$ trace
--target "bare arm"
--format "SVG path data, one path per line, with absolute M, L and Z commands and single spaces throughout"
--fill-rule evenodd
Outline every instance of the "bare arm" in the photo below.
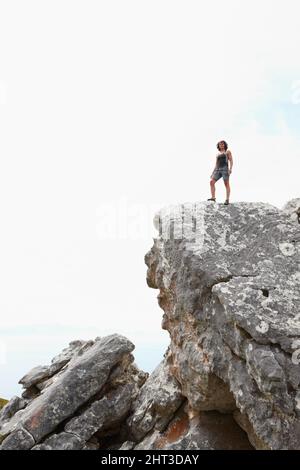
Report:
M 228 154 L 229 168 L 229 173 L 231 173 L 232 172 L 233 162 L 232 154 L 230 150 L 228 150 Z

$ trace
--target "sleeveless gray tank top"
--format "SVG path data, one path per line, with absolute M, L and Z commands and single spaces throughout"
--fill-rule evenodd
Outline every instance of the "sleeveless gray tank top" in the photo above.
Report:
M 226 168 L 228 165 L 228 158 L 226 153 L 224 152 L 223 152 L 217 155 L 217 168 Z

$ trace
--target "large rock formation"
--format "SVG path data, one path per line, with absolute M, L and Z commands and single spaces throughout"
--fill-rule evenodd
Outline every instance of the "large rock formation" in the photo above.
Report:
M 148 267 L 147 280 L 149 286 L 159 289 L 158 302 L 164 311 L 162 327 L 169 331 L 171 339 L 168 361 L 173 375 L 177 380 L 193 414 L 201 414 L 202 410 L 230 411 L 239 425 L 246 431 L 253 446 L 260 449 L 300 449 L 300 368 L 299 364 L 300 340 L 300 227 L 297 216 L 300 206 L 300 199 L 288 203 L 282 210 L 268 204 L 258 203 L 237 203 L 226 206 L 212 203 L 184 204 L 180 206 L 163 208 L 156 216 L 155 221 L 159 234 L 146 257 Z
M 92 341 L 75 341 L 47 366 L 34 368 L 20 380 L 25 389 L 21 398 L 15 396 L 0 412 L 1 449 L 150 449 L 300 449 L 300 199 L 293 199 L 282 210 L 265 203 L 236 203 L 226 206 L 210 202 L 188 203 L 164 208 L 155 215 L 154 222 L 158 231 L 152 248 L 146 255 L 148 286 L 159 290 L 158 301 L 163 311 L 162 327 L 170 332 L 170 344 L 161 362 L 150 376 L 136 368 L 132 354 L 134 345 L 121 335 L 112 335 Z
M 49 366 L 34 368 L 19 381 L 25 388 L 22 398 L 14 397 L 0 412 L 0 434 L 2 441 L 1 450 L 27 449 L 74 449 L 97 448 L 111 444 L 119 440 L 124 441 L 122 424 L 128 416 L 131 404 L 148 375 L 137 368 L 133 361 L 132 351 L 135 347 L 128 339 L 119 335 L 111 335 L 91 341 L 74 341 L 59 355 L 54 358 Z

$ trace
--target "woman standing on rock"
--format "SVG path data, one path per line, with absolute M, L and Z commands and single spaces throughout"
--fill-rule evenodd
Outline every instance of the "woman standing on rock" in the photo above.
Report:
M 233 161 L 231 152 L 228 148 L 228 144 L 223 140 L 217 143 L 217 147 L 219 151 L 216 157 L 216 162 L 215 167 L 211 176 L 210 184 L 211 192 L 211 198 L 208 199 L 208 201 L 216 201 L 215 194 L 215 184 L 222 176 L 223 178 L 226 189 L 226 199 L 224 203 L 226 205 L 230 204 L 229 203 L 230 190 L 229 177 L 232 171 Z M 229 160 L 229 166 L 227 165 Z

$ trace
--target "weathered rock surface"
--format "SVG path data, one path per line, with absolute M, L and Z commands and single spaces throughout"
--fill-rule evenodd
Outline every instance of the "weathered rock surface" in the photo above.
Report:
M 167 362 L 165 358 L 155 369 L 141 389 L 137 397 L 132 406 L 132 412 L 127 421 L 128 427 L 134 439 L 137 441 L 141 440 L 147 433 L 153 429 L 164 430 L 166 426 L 173 416 L 176 411 L 182 403 L 184 399 L 182 394 L 180 385 L 175 377 L 171 375 Z
M 84 447 L 95 434 L 105 428 L 117 427 L 127 416 L 132 402 L 148 375 L 138 370 L 133 361 L 132 351 L 135 347 L 128 339 L 120 335 L 111 335 L 103 338 L 98 338 L 94 341 L 72 343 L 52 364 L 60 364 L 60 368 L 54 367 L 57 372 L 38 394 L 26 402 L 22 399 L 14 397 L 3 409 L 0 414 L 0 434 L 2 438 L 1 450 L 18 449 L 79 449 Z M 21 381 L 24 386 L 30 388 L 37 385 L 46 378 L 50 378 L 49 366 L 33 368 Z
M 155 431 L 147 435 L 144 440 L 134 447 L 135 450 L 141 450 L 148 449 L 158 450 L 162 449 L 167 450 L 252 450 L 253 448 L 250 444 L 247 436 L 236 423 L 231 414 L 223 414 L 216 411 L 205 411 L 200 413 L 196 416 L 190 417 L 188 411 L 188 404 L 186 402 L 175 414 L 173 418 L 163 432 Z
M 158 234 L 150 251 L 145 255 L 148 286 L 159 290 L 158 302 L 163 311 L 162 328 L 169 332 L 170 344 L 161 362 L 150 375 L 139 370 L 134 362 L 132 342 L 120 335 L 112 335 L 92 341 L 74 341 L 48 365 L 35 367 L 20 380 L 25 388 L 22 398 L 14 397 L 0 412 L 1 449 L 65 450 L 130 449 L 300 449 L 300 199 L 294 199 L 280 209 L 265 203 L 233 203 L 228 206 L 207 202 L 165 207 L 155 215 L 154 221 Z
M 163 208 L 155 217 L 155 223 L 159 233 L 145 259 L 148 268 L 147 277 L 148 286 L 159 289 L 158 302 L 164 311 L 162 327 L 168 330 L 171 338 L 169 363 L 173 374 L 179 382 L 191 408 L 195 413 L 210 409 L 224 411 L 224 395 L 230 411 L 230 396 L 234 398 L 231 402 L 245 419 L 236 419 L 245 430 L 254 446 L 267 449 L 300 449 L 300 415 L 299 395 L 300 371 L 299 360 L 300 330 L 300 226 L 292 215 L 298 206 L 295 201 L 282 210 L 265 203 L 235 203 L 228 206 L 207 202 Z M 217 384 L 212 397 L 212 383 L 219 384 L 225 394 L 217 394 Z M 236 418 L 237 413 L 231 410 Z
M 291 220 L 295 222 L 296 223 L 300 223 L 300 198 L 296 198 L 289 201 L 284 205 L 283 209 L 286 214 L 290 216 Z
M 15 415 L 17 412 L 25 407 L 27 403 L 26 400 L 17 396 L 15 396 L 11 398 L 11 399 L 5 406 L 0 413 L 0 426 L 2 425 Z

